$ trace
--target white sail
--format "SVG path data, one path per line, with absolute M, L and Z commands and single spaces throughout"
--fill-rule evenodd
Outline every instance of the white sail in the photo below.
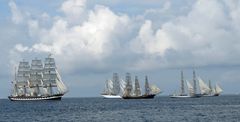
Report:
M 18 96 L 18 88 L 16 83 L 14 81 L 13 84 L 14 88 L 12 92 L 12 96 Z
M 43 81 L 44 85 L 49 85 L 47 86 L 51 85 L 51 87 L 56 87 L 56 82 L 57 76 L 55 62 L 54 58 L 53 58 L 50 56 L 46 58 L 45 59 L 43 73 Z
M 156 85 L 150 85 L 150 90 L 151 92 L 149 93 L 153 94 L 157 94 L 161 93 L 160 87 L 159 89 Z
M 64 94 L 68 91 L 68 90 L 64 83 L 62 82 L 61 77 L 58 72 L 56 69 L 56 71 L 57 77 L 56 82 L 59 93 Z
M 110 80 L 109 79 L 108 86 L 110 93 L 113 93 L 113 82 L 114 81 Z
M 113 73 L 113 79 L 112 77 L 113 87 L 113 94 L 117 94 L 116 95 L 120 93 L 120 84 L 119 77 L 117 73 Z
M 29 80 L 30 76 L 30 67 L 29 62 L 25 61 L 21 61 L 19 64 L 19 65 L 17 73 L 17 77 L 16 78 L 17 82 L 21 82 L 19 83 L 25 82 L 25 83 Z
M 216 92 L 217 91 L 213 88 L 212 90 L 212 94 L 215 94 Z
M 36 96 L 42 95 L 42 93 L 40 89 L 42 89 L 43 72 L 43 65 L 41 60 L 36 58 L 33 60 L 32 60 L 30 72 L 29 87 L 31 87 L 31 94 L 35 95 Z
M 16 90 L 19 96 L 27 95 L 26 94 L 26 87 L 30 77 L 30 67 L 29 62 L 23 60 L 23 61 L 20 62 L 18 68 L 18 70 L 16 76 L 16 84 L 15 84 L 17 89 L 18 90 Z
M 112 80 L 106 80 L 105 85 L 105 87 L 103 93 L 105 95 L 109 95 L 113 94 L 113 84 Z
M 122 78 L 120 81 L 120 91 L 121 89 L 120 94 L 123 95 L 125 87 L 126 87 L 126 83 Z
M 104 91 L 103 89 L 103 94 L 107 94 L 108 92 L 108 80 L 106 80 L 105 82 Z
M 216 83 L 215 92 L 217 94 L 219 94 L 223 91 L 221 87 L 217 84 Z
M 141 90 L 139 82 L 137 76 L 135 76 L 135 83 L 134 88 L 135 86 L 134 93 L 135 96 L 140 96 L 141 94 Z
M 211 90 L 207 85 L 206 83 L 205 85 L 205 83 L 200 77 L 198 78 L 200 90 L 201 94 L 209 94 Z
M 150 87 L 148 82 L 148 78 L 149 77 L 145 76 L 145 94 L 148 95 L 149 95 L 151 90 L 150 91 Z
M 189 83 L 190 82 L 186 80 L 187 85 L 188 89 L 190 95 L 194 95 L 194 90 L 193 86 Z
M 132 94 L 133 88 L 132 84 L 131 77 L 130 73 L 126 73 L 126 86 L 124 90 L 124 95 L 122 96 L 131 96 Z

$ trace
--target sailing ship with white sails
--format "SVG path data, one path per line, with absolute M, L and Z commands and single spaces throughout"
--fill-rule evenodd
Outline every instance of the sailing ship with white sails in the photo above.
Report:
M 68 92 L 68 90 L 64 83 L 63 83 L 60 75 L 58 71 L 56 66 L 55 61 L 51 54 L 46 58 L 43 65 L 42 60 L 38 59 L 37 58 L 32 60 L 31 64 L 30 66 L 29 62 L 24 60 L 20 62 L 16 73 L 15 74 L 15 80 L 11 83 L 13 83 L 13 88 L 12 93 L 8 98 L 13 101 L 37 100 L 60 100 L 64 94 Z
M 185 89 L 184 80 L 183 71 L 181 71 L 181 78 L 180 85 L 181 83 L 180 88 L 180 93 L 176 93 L 170 96 L 172 98 L 186 98 L 191 96 L 185 93 Z M 187 82 L 187 84 L 188 84 L 188 83 Z
M 183 71 L 181 71 L 181 88 L 180 93 L 171 95 L 170 97 L 173 98 L 194 98 L 201 97 L 201 94 L 198 94 L 197 91 L 197 87 L 196 74 L 194 70 L 193 71 L 193 86 L 187 79 L 186 81 L 188 92 L 188 94 L 186 94 L 184 88 L 185 88 L 184 86 L 184 82 Z
M 209 85 L 208 85 L 200 78 L 198 78 L 199 82 L 199 85 L 202 96 L 219 96 L 222 91 L 223 91 L 221 87 L 217 84 L 216 85 L 214 88 L 212 88 L 210 79 L 209 81 Z
M 105 86 L 103 93 L 100 95 L 103 96 L 104 98 L 108 98 L 112 99 L 117 98 L 123 98 L 121 97 L 125 86 L 125 82 L 121 79 L 120 81 L 118 74 L 117 73 L 113 73 L 113 77 L 112 80 L 107 80 L 106 79 Z
M 155 85 L 150 85 L 148 82 L 148 78 L 146 75 L 145 80 L 145 93 L 143 94 L 141 94 L 141 88 L 139 83 L 138 78 L 139 77 L 135 76 L 135 81 L 134 85 L 132 84 L 131 77 L 130 73 L 127 73 L 126 76 L 126 85 L 123 96 L 121 97 L 124 99 L 153 99 L 157 94 L 161 93 L 161 90 Z

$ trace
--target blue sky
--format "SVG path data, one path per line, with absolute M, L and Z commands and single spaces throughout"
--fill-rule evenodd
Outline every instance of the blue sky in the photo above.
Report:
M 240 93 L 238 86 L 240 86 L 239 78 L 240 56 L 240 17 L 239 1 L 227 0 L 214 0 L 210 1 L 196 0 L 147 0 L 140 0 L 136 2 L 125 0 L 115 0 L 111 1 L 107 0 L 98 1 L 94 0 L 46 0 L 36 1 L 32 0 L 28 1 L 16 0 L 2 0 L 0 3 L 0 50 L 1 54 L 0 61 L 0 78 L 1 82 L 0 89 L 0 98 L 5 98 L 10 94 L 11 84 L 14 74 L 14 68 L 21 59 L 30 60 L 35 57 L 39 57 L 43 59 L 50 52 L 54 53 L 57 63 L 58 68 L 64 81 L 70 90 L 66 97 L 87 97 L 98 96 L 102 90 L 106 79 L 111 78 L 113 72 L 118 72 L 124 80 L 126 71 L 138 76 L 143 84 L 145 74 L 149 76 L 150 81 L 158 86 L 164 91 L 163 95 L 168 95 L 179 89 L 180 70 L 183 69 L 187 80 L 192 80 L 192 68 L 196 69 L 198 76 L 201 76 L 205 81 L 211 80 L 215 83 L 219 83 L 223 88 L 225 94 L 231 94 Z

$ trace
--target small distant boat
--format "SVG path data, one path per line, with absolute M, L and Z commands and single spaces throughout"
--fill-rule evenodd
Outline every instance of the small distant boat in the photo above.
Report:
M 124 81 L 122 80 L 119 81 L 119 78 L 117 73 L 114 73 L 113 75 L 113 79 L 111 80 L 106 80 L 105 85 L 105 87 L 103 93 L 102 92 L 101 96 L 108 99 L 117 99 L 122 98 L 121 96 L 123 89 L 125 86 Z
M 12 101 L 28 101 L 33 100 L 31 101 L 42 100 L 61 100 L 62 96 L 68 91 L 67 88 L 63 82 L 62 82 L 60 74 L 58 72 L 56 67 L 54 58 L 52 58 L 50 53 L 50 55 L 45 59 L 44 65 L 43 65 L 41 60 L 39 59 L 33 59 L 30 67 L 29 62 L 26 61 L 22 61 L 19 63 L 18 70 L 15 74 L 15 80 L 11 83 L 13 83 L 13 89 L 12 93 L 8 98 Z
M 129 73 L 127 73 L 126 80 L 126 84 L 125 91 L 122 97 L 124 99 L 153 99 L 157 94 L 161 93 L 160 89 L 157 86 L 153 85 L 149 85 L 148 81 L 148 77 L 146 75 L 145 80 L 145 94 L 142 95 L 141 92 L 141 90 L 139 82 L 137 76 L 135 76 L 135 86 L 134 90 L 132 85 L 131 78 L 131 77 Z

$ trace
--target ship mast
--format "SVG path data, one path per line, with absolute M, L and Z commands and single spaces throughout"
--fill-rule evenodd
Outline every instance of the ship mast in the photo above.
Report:
M 113 73 L 113 94 L 117 94 L 116 95 L 120 94 L 120 85 L 118 73 Z
M 30 77 L 30 67 L 29 62 L 23 60 L 23 61 L 20 62 L 18 68 L 18 70 L 16 76 L 17 76 L 16 79 L 16 86 L 17 90 L 16 88 L 17 92 L 15 93 L 18 93 L 17 96 L 26 96 L 27 94 L 27 92 L 26 87 Z
M 193 71 L 193 84 L 194 96 L 197 92 L 197 88 L 196 79 L 196 74 L 194 69 Z
M 148 77 L 146 75 L 145 77 L 145 95 L 149 95 L 150 93 L 150 89 L 148 81 Z
M 126 84 L 124 96 L 131 96 L 132 88 L 132 84 L 131 77 L 130 73 L 126 73 Z
M 181 71 L 181 94 L 179 95 L 184 95 L 185 94 L 184 85 L 184 80 L 183 71 Z
M 135 76 L 135 88 L 134 92 L 135 96 L 140 96 L 141 94 L 140 86 L 139 83 L 138 78 L 139 77 Z
M 43 77 L 43 83 L 46 88 L 47 86 L 47 93 L 48 95 L 52 95 L 53 93 L 53 87 L 56 87 L 56 82 L 57 76 L 55 68 L 56 69 L 54 58 L 51 57 L 51 53 L 47 58 L 46 57 L 44 62 Z
M 210 88 L 209 94 L 212 94 L 212 90 L 213 92 L 211 84 L 211 80 L 209 80 L 209 90 Z
M 33 61 L 32 59 L 31 67 L 30 80 L 29 85 L 33 92 L 32 93 L 33 96 L 41 96 L 43 95 L 40 89 L 43 89 L 42 81 L 43 79 L 43 65 L 41 60 L 36 58 Z

